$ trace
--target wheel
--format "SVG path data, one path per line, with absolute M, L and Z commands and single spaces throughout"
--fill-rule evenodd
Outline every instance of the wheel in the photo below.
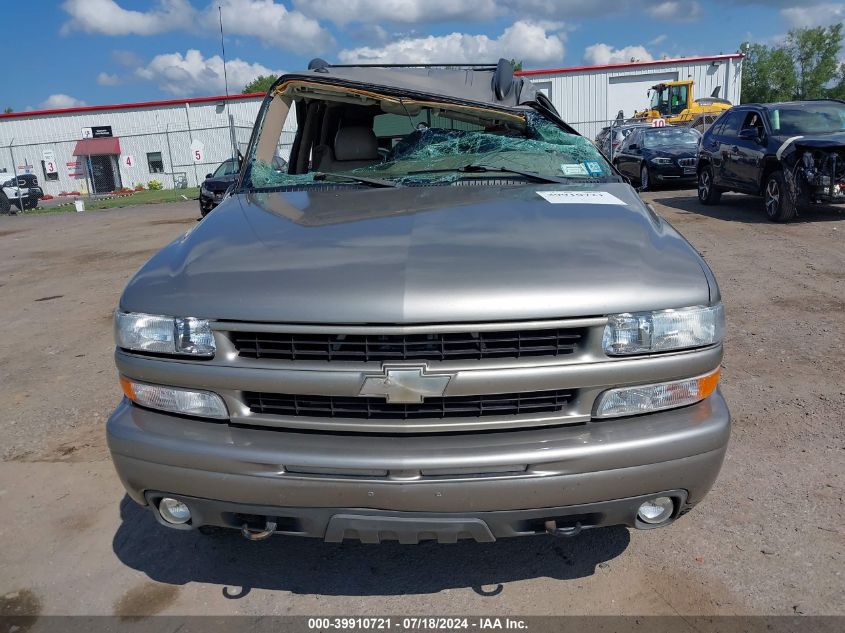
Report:
M 764 209 L 768 218 L 775 222 L 786 222 L 794 218 L 796 214 L 796 208 L 795 201 L 788 191 L 782 171 L 775 171 L 769 175 L 766 184 L 764 191 Z
M 5 215 L 10 214 L 11 210 L 11 204 L 4 191 L 0 190 L 0 214 Z
M 698 198 L 701 203 L 707 205 L 715 205 L 719 203 L 721 196 L 721 192 L 714 185 L 714 181 L 712 168 L 708 165 L 699 171 L 698 180 Z
M 650 190 L 651 182 L 650 173 L 649 169 L 647 165 L 643 164 L 640 171 L 640 189 L 644 191 Z
M 38 204 L 38 203 L 37 199 L 33 199 L 29 198 L 23 202 L 24 209 L 27 210 L 31 210 L 36 208 Z

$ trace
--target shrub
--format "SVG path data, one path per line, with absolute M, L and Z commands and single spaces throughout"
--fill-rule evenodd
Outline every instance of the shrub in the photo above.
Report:
M 157 180 L 150 180 L 147 184 L 148 188 L 151 190 L 160 190 L 164 187 L 163 186 L 161 182 Z
M 136 184 L 134 190 L 137 191 L 141 191 L 145 190 L 145 187 L 143 183 L 139 182 L 137 183 Z

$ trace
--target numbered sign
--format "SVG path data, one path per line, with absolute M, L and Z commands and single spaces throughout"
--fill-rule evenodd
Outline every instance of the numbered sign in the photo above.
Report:
M 58 172 L 58 167 L 53 150 L 44 150 L 42 153 L 42 158 L 44 165 L 44 169 L 47 174 L 52 174 Z
M 91 127 L 83 127 L 81 133 L 82 140 L 83 139 L 88 139 L 93 137 L 93 132 Z
M 194 139 L 191 144 L 191 152 L 192 158 L 194 162 L 199 163 L 203 162 L 204 158 L 204 147 L 203 143 L 198 140 Z
M 652 127 L 659 128 L 665 127 L 666 123 L 665 119 L 660 118 L 656 118 L 652 120 L 651 125 Z
M 135 166 L 134 156 L 130 155 L 125 155 L 122 159 L 124 166 L 131 169 Z

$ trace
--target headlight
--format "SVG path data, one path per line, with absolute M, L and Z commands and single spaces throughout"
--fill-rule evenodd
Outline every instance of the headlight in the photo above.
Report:
M 692 348 L 716 344 L 722 340 L 724 328 L 724 310 L 721 304 L 713 306 L 705 306 L 641 313 L 610 315 L 603 336 L 603 348 L 606 354 L 615 356 L 652 353 Z
M 597 400 L 594 417 L 607 418 L 634 415 L 674 408 L 696 403 L 711 395 L 716 389 L 719 381 L 720 373 L 718 369 L 703 376 L 677 381 L 612 389 L 603 393 Z
M 667 165 L 672 163 L 672 160 L 668 158 L 662 157 L 651 158 L 651 162 L 655 164 L 662 165 Z
M 121 375 L 120 382 L 124 393 L 128 399 L 139 405 L 179 414 L 220 419 L 226 419 L 230 416 L 224 402 L 218 394 L 206 391 L 198 391 L 136 382 Z
M 163 316 L 115 311 L 114 328 L 116 345 L 121 348 L 141 352 L 181 355 L 208 358 L 213 357 L 216 349 L 212 332 L 208 321 L 194 318 L 176 318 Z

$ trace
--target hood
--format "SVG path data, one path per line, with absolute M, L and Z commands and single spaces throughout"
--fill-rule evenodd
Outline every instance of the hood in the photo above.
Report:
M 845 146 L 845 131 L 841 132 L 820 134 L 794 135 L 774 135 L 775 139 L 783 141 L 791 140 L 795 145 L 822 149 L 827 148 L 841 147 Z
M 391 324 L 490 321 L 572 317 L 707 304 L 711 297 L 701 258 L 671 226 L 646 208 L 630 185 L 615 183 L 575 187 L 564 185 L 498 186 L 439 186 L 380 189 L 331 188 L 320 191 L 233 195 L 188 233 L 159 252 L 130 281 L 120 301 L 123 310 L 229 320 L 304 323 Z M 537 193 L 557 191 L 612 195 L 620 204 L 551 203 Z
M 646 148 L 644 151 L 651 157 L 663 157 L 675 159 L 692 157 L 696 157 L 698 152 L 698 146 L 691 146 L 689 147 L 682 147 Z
M 237 179 L 238 173 L 223 176 L 208 178 L 201 184 L 208 190 L 216 192 L 219 191 L 224 191 Z

